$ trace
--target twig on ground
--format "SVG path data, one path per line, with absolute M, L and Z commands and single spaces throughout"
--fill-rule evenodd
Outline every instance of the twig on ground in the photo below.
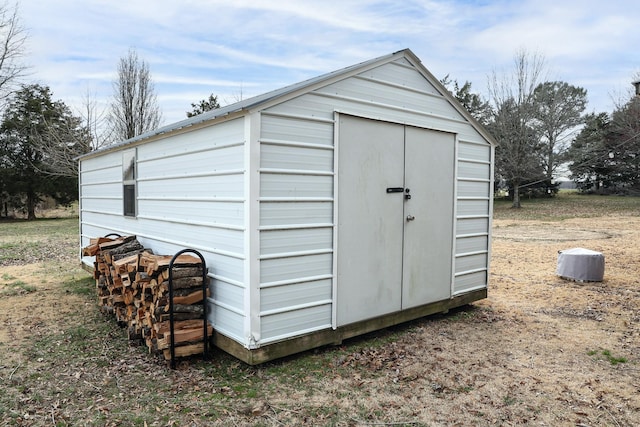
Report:
M 102 389 L 89 382 L 85 380 L 84 379 L 84 383 L 96 389 L 96 390 L 100 390 Z
M 359 424 L 371 426 L 386 426 L 407 425 L 418 425 L 423 424 L 419 421 L 407 421 L 385 422 L 368 422 L 352 418 L 351 421 L 352 421 Z
M 275 411 L 275 410 L 282 411 L 290 412 L 298 414 L 301 414 L 301 412 L 292 409 L 275 406 L 268 402 L 266 402 L 269 407 L 270 408 Z
M 609 415 L 616 425 L 616 426 L 621 427 L 621 426 L 617 420 L 611 412 L 603 405 L 600 406 L 607 412 L 608 416 Z
M 13 376 L 18 369 L 22 366 L 22 363 L 19 363 L 14 369 L 11 373 L 9 377 L 9 381 L 11 381 Z

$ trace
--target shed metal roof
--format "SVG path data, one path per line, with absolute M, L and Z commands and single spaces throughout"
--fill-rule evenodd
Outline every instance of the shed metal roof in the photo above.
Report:
M 115 150 L 153 137 L 210 121 L 232 114 L 250 110 L 261 106 L 275 100 L 286 97 L 300 91 L 310 90 L 312 87 L 345 77 L 357 71 L 363 70 L 375 65 L 385 63 L 401 57 L 406 57 L 419 66 L 421 72 L 429 79 L 431 83 L 441 88 L 444 96 L 453 104 L 490 143 L 495 144 L 495 140 L 459 103 L 422 64 L 420 60 L 409 48 L 362 62 L 284 87 L 231 104 L 164 126 L 129 139 L 91 152 L 79 157 L 80 159 L 107 151 Z

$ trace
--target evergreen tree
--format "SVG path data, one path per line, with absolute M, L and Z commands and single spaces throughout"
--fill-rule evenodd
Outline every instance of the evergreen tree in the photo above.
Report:
M 592 114 L 585 116 L 585 125 L 573 142 L 568 152 L 568 156 L 571 161 L 569 168 L 573 179 L 579 189 L 585 191 L 593 190 L 598 191 L 602 187 L 609 187 L 613 184 L 608 180 L 611 173 L 609 161 L 609 154 L 607 144 L 607 136 L 609 132 L 610 124 L 610 119 L 607 113 Z
M 0 129 L 0 157 L 2 188 L 8 197 L 19 197 L 23 200 L 28 219 L 35 219 L 35 208 L 41 197 L 47 195 L 65 203 L 77 199 L 77 176 L 64 176 L 54 173 L 53 153 L 43 148 L 43 141 L 49 141 L 55 128 L 68 129 L 67 123 L 74 120 L 67 106 L 59 101 L 53 101 L 49 88 L 34 84 L 24 86 L 13 95 L 4 113 Z M 66 148 L 74 143 L 71 139 L 61 138 L 61 144 Z M 78 141 L 83 138 L 78 136 Z
M 440 81 L 449 91 L 465 108 L 479 123 L 486 125 L 488 122 L 491 115 L 491 108 L 488 102 L 477 93 L 471 91 L 471 83 L 467 81 L 461 86 L 459 84 L 457 80 L 451 80 L 448 74 L 442 79 Z
M 192 111 L 187 112 L 187 117 L 192 117 L 204 113 L 204 112 L 220 108 L 220 104 L 219 104 L 217 96 L 211 94 L 208 99 L 204 99 L 197 103 L 191 103 Z
M 579 188 L 585 191 L 594 191 L 604 193 L 623 193 L 640 194 L 640 97 L 636 96 L 614 111 L 610 117 L 605 113 L 587 116 L 587 120 L 585 126 L 574 141 L 569 152 L 571 160 L 570 170 Z
M 566 152 L 568 148 L 568 139 L 572 131 L 584 121 L 582 114 L 586 107 L 587 101 L 587 93 L 585 89 L 571 85 L 565 82 L 555 81 L 542 83 L 535 88 L 533 100 L 536 124 L 539 128 L 542 139 L 542 162 L 546 179 L 550 185 L 557 167 L 566 161 Z

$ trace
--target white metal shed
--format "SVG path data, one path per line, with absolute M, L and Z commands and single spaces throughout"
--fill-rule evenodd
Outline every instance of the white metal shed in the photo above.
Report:
M 83 156 L 80 160 L 80 246 L 86 246 L 91 238 L 113 233 L 137 235 L 140 242 L 157 253 L 172 254 L 183 248 L 194 248 L 206 256 L 211 291 L 209 319 L 215 329 L 213 343 L 251 365 L 326 344 L 485 298 L 489 270 L 494 148 L 494 140 L 443 87 L 408 48 L 191 118 Z

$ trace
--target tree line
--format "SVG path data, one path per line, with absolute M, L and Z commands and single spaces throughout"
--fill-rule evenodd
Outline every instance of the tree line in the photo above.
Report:
M 585 192 L 640 195 L 640 97 L 633 93 L 619 104 L 612 113 L 585 113 L 587 102 L 587 90 L 563 81 L 548 80 L 544 56 L 522 50 L 515 54 L 513 69 L 501 73 L 494 71 L 488 80 L 488 100 L 472 91 L 470 82 L 461 85 L 447 76 L 441 81 L 474 118 L 483 125 L 497 141 L 494 177 L 497 191 L 501 187 L 507 190 L 514 208 L 521 208 L 520 197 L 522 191 L 550 196 L 557 192 L 558 183 L 554 182 L 561 168 L 566 168 L 565 174 L 569 175 L 579 189 Z
M 161 125 L 162 117 L 148 63 L 139 57 L 135 49 L 130 49 L 118 62 L 113 87 L 113 95 L 107 111 L 100 111 L 94 98 L 89 94 L 85 97 L 81 111 L 74 111 L 61 100 L 55 100 L 49 87 L 39 83 L 25 83 L 29 70 L 23 60 L 26 49 L 27 33 L 20 20 L 18 6 L 4 2 L 0 8 L 0 217 L 8 217 L 19 213 L 35 220 L 38 203 L 48 197 L 63 205 L 78 199 L 78 157 L 93 150 L 155 130 Z M 219 107 L 217 97 L 213 96 L 192 105 L 193 111 L 186 112 L 188 117 Z
M 507 189 L 515 207 L 519 208 L 521 191 L 553 195 L 557 189 L 554 179 L 560 168 L 565 167 L 582 191 L 640 194 L 640 96 L 632 96 L 617 107 L 613 113 L 586 113 L 587 90 L 562 81 L 548 80 L 544 57 L 521 50 L 514 57 L 513 69 L 502 72 L 494 71 L 488 78 L 488 99 L 473 91 L 470 82 L 461 84 L 447 76 L 440 81 L 471 114 L 496 139 L 495 174 L 496 187 Z M 23 212 L 30 219 L 35 218 L 37 204 L 46 196 L 63 204 L 78 199 L 78 157 L 93 150 L 158 129 L 162 120 L 149 65 L 132 48 L 119 60 L 113 85 L 113 95 L 107 111 L 98 111 L 96 100 L 87 94 L 82 111 L 73 112 L 62 100 L 55 100 L 48 86 L 37 83 L 24 83 L 29 71 L 23 61 L 27 34 L 20 22 L 17 6 L 10 7 L 6 1 L 0 8 L 0 218 Z M 220 107 L 217 96 L 212 94 L 207 98 L 191 104 L 192 110 L 185 112 L 188 118 Z

